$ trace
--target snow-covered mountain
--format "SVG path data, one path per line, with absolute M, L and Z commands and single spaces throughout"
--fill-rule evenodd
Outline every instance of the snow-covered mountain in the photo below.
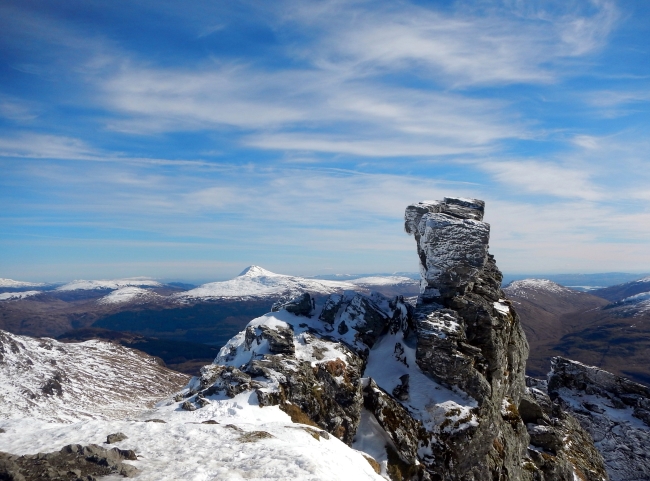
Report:
M 41 294 L 41 291 L 29 290 L 31 291 L 10 292 L 0 293 L 0 301 L 15 300 L 23 299 L 29 297 Z
M 340 285 L 276 274 L 253 267 L 231 281 L 201 286 L 206 298 L 219 298 L 240 288 L 239 296 L 280 296 L 271 311 L 252 320 L 220 350 L 218 357 L 177 393 L 138 413 L 132 412 L 124 419 L 87 419 L 72 423 L 47 423 L 36 416 L 0 420 L 0 450 L 15 454 L 55 451 L 71 443 L 102 443 L 108 434 L 119 433 L 117 447 L 135 452 L 125 462 L 138 467 L 140 480 L 241 480 L 245 479 L 362 480 L 455 481 L 497 479 L 504 481 L 606 481 L 605 465 L 591 438 L 550 389 L 546 392 L 526 385 L 525 370 L 528 346 L 515 308 L 501 288 L 502 275 L 488 251 L 490 226 L 483 221 L 484 202 L 473 199 L 448 198 L 407 206 L 405 217 L 407 232 L 415 237 L 423 288 L 417 302 L 344 288 Z M 38 351 L 38 373 L 63 361 L 59 346 L 14 346 L 11 338 L 2 352 Z M 639 391 L 627 390 L 608 401 L 633 406 L 638 419 L 649 406 Z M 58 391 L 63 375 L 51 371 L 33 384 L 47 396 Z M 16 392 L 33 370 L 20 366 L 22 371 L 10 374 L 9 392 Z M 84 355 L 73 362 L 91 375 L 110 367 L 97 366 Z M 88 391 L 102 399 L 110 390 L 89 380 Z M 138 388 L 160 383 L 160 379 L 141 379 Z M 569 376 L 578 387 L 586 382 L 572 371 Z M 137 366 L 124 366 L 136 379 L 140 374 Z M 52 360 L 39 350 L 59 351 Z M 49 457 L 40 455 L 31 459 L 34 463 Z M 282 297 L 294 293 L 299 294 L 289 300 Z
M 383 286 L 389 286 L 387 285 L 396 286 L 404 285 L 411 286 L 419 286 L 419 281 L 407 277 L 399 276 L 370 276 L 368 277 L 363 277 L 347 281 L 353 284 L 366 287 Z
M 37 287 L 44 286 L 47 284 L 42 283 L 38 283 L 19 281 L 14 280 L 5 278 L 0 278 L 0 288 L 16 288 Z
M 346 290 L 360 290 L 360 285 L 350 282 L 311 279 L 274 273 L 260 267 L 253 265 L 247 268 L 238 276 L 231 280 L 204 284 L 194 289 L 174 295 L 179 299 L 210 299 L 233 298 L 257 298 L 286 296 L 290 297 L 303 292 L 310 292 L 323 295 L 342 292 Z
M 511 282 L 508 286 L 507 285 L 504 289 L 508 294 L 514 297 L 529 298 L 535 298 L 536 294 L 543 293 L 551 293 L 556 294 L 560 293 L 567 294 L 571 294 L 577 292 L 547 279 L 524 279 Z
M 594 290 L 593 294 L 604 298 L 612 302 L 618 302 L 626 298 L 627 298 L 650 291 L 650 277 L 643 277 L 643 278 L 622 284 L 612 286 L 600 289 Z
M 48 421 L 74 421 L 84 419 L 120 419 L 138 412 L 181 386 L 187 380 L 187 376 L 160 366 L 155 359 L 140 352 L 102 341 L 88 341 L 81 343 L 61 343 L 51 339 L 18 336 L 0 330 L 0 419 L 30 417 Z
M 59 291 L 88 290 L 112 289 L 113 290 L 132 286 L 139 287 L 161 287 L 161 283 L 152 279 L 144 277 L 136 277 L 131 278 L 108 280 L 76 280 L 61 286 L 56 289 Z
M 154 302 L 157 300 L 162 300 L 163 297 L 150 290 L 139 287 L 131 286 L 126 287 L 121 287 L 113 291 L 109 294 L 101 298 L 97 301 L 99 304 L 112 305 L 137 302 L 141 303 L 146 302 Z

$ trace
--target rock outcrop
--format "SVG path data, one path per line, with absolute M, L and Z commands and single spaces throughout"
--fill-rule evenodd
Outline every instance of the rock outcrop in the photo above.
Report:
M 116 448 L 106 449 L 96 445 L 83 446 L 76 444 L 71 444 L 55 452 L 18 456 L 0 452 L 0 479 L 18 481 L 33 481 L 41 479 L 50 479 L 76 481 L 81 480 L 87 481 L 96 480 L 95 476 L 104 476 L 112 474 L 117 474 L 127 477 L 133 477 L 137 475 L 139 470 L 134 466 L 122 462 L 126 460 L 138 460 L 134 450 L 124 450 Z
M 477 402 L 474 412 L 478 425 L 439 436 L 440 443 L 434 444 L 433 452 L 435 461 L 428 466 L 431 473 L 440 479 L 569 479 L 581 470 L 575 459 L 583 458 L 566 439 L 567 433 L 577 429 L 578 436 L 588 440 L 577 423 L 550 422 L 550 418 L 559 419 L 567 416 L 558 412 L 542 415 L 543 410 L 537 399 L 528 392 L 525 383 L 525 363 L 528 356 L 528 346 L 517 315 L 501 289 L 502 276 L 488 250 L 490 227 L 483 220 L 484 202 L 472 199 L 445 199 L 441 202 L 420 203 L 406 207 L 405 229 L 415 237 L 422 276 L 421 293 L 415 313 L 417 336 L 416 362 L 429 377 L 446 386 L 460 388 Z M 602 459 L 593 449 L 591 462 L 596 468 L 580 474 L 586 479 L 603 479 Z M 520 409 L 525 412 L 536 412 L 541 415 L 522 419 Z
M 593 438 L 595 445 L 602 454 L 611 480 L 616 481 L 638 481 L 650 479 L 650 456 L 647 449 L 650 444 L 650 388 L 631 381 L 595 367 L 559 357 L 552 359 L 552 369 L 549 375 L 547 389 L 551 399 L 565 410 L 571 412 L 580 424 Z M 546 383 L 538 383 L 543 390 Z
M 560 405 L 542 392 L 526 386 L 525 369 L 528 346 L 517 315 L 501 289 L 502 276 L 488 250 L 490 226 L 483 221 L 484 203 L 475 199 L 446 199 L 441 202 L 419 203 L 406 208 L 405 224 L 407 232 L 415 236 L 422 275 L 420 295 L 415 306 L 398 297 L 390 299 L 378 294 L 338 293 L 317 304 L 307 293 L 276 306 L 275 311 L 252 321 L 222 349 L 213 366 L 207 367 L 174 400 L 185 409 L 200 409 L 214 396 L 234 397 L 246 392 L 255 393 L 260 406 L 278 405 L 296 422 L 315 425 L 371 456 L 378 463 L 382 475 L 394 480 L 431 480 L 594 481 L 607 479 L 602 460 L 586 431 Z

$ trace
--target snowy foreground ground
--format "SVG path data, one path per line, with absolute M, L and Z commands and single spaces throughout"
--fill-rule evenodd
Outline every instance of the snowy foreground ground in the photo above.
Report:
M 143 480 L 381 480 L 363 454 L 317 428 L 295 423 L 276 406 L 259 408 L 255 392 L 247 391 L 231 399 L 222 394 L 209 397 L 210 404 L 195 411 L 185 411 L 170 397 L 162 400 L 153 408 L 151 396 L 156 389 L 162 394 L 163 372 L 146 357 L 141 358 L 127 349 L 98 341 L 75 344 L 62 344 L 53 340 L 40 340 L 3 333 L 0 349 L 5 354 L 0 367 L 3 407 L 0 411 L 0 451 L 18 455 L 57 451 L 69 444 L 93 444 L 135 450 L 138 461 L 125 461 L 141 470 L 136 479 Z M 42 395 L 39 386 L 58 372 L 62 373 L 63 395 Z M 285 323 L 273 317 L 299 319 L 285 311 L 266 315 L 250 323 Z M 107 434 L 122 432 L 129 438 L 112 445 L 105 444 Z M 101 479 L 123 479 L 118 474 Z M 169 396 L 174 394 L 169 384 L 165 386 Z M 126 409 L 117 409 L 116 404 L 123 404 Z
M 140 469 L 139 480 L 289 480 L 382 480 L 359 452 L 352 449 L 334 437 L 318 435 L 318 429 L 292 423 L 290 417 L 276 407 L 258 407 L 255 394 L 243 393 L 232 399 L 215 400 L 209 406 L 193 412 L 179 411 L 177 405 L 161 407 L 144 412 L 131 421 L 93 420 L 67 424 L 49 423 L 33 419 L 16 419 L 0 421 L 0 425 L 6 432 L 0 435 L 0 451 L 22 454 L 54 451 L 70 443 L 103 445 L 108 434 L 122 432 L 129 438 L 112 446 L 135 450 L 139 461 L 124 461 Z M 167 423 L 143 422 L 149 419 L 163 420 Z M 115 475 L 101 479 L 110 480 L 124 479 Z M 212 419 L 220 424 L 201 424 Z

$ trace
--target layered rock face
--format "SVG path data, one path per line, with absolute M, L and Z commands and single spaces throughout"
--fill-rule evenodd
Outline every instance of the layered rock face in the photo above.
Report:
M 500 287 L 502 276 L 488 251 L 489 225 L 483 222 L 484 202 L 470 199 L 446 199 L 441 202 L 420 203 L 406 208 L 406 230 L 415 236 L 422 275 L 421 293 L 415 306 L 400 298 L 390 299 L 378 294 L 333 294 L 319 305 L 308 293 L 287 302 L 277 303 L 273 312 L 254 320 L 222 349 L 214 365 L 206 367 L 174 400 L 186 411 L 207 406 L 215 396 L 235 397 L 249 391 L 261 406 L 278 406 L 296 422 L 315 425 L 374 458 L 383 476 L 395 480 L 481 481 L 486 480 L 548 481 L 607 480 L 601 458 L 588 435 L 575 420 L 542 392 L 526 387 L 524 374 L 528 348 L 518 317 Z

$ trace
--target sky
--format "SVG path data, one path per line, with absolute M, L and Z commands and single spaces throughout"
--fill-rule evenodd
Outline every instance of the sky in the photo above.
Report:
M 300 275 L 418 271 L 414 241 L 403 230 L 403 209 L 412 202 L 460 196 L 486 200 L 486 220 L 491 226 L 490 249 L 504 273 L 650 272 L 650 3 L 644 0 L 358 1 L 191 1 L 0 0 L 0 277 L 38 281 L 146 276 L 195 282 L 230 278 L 252 263 L 279 273 Z

